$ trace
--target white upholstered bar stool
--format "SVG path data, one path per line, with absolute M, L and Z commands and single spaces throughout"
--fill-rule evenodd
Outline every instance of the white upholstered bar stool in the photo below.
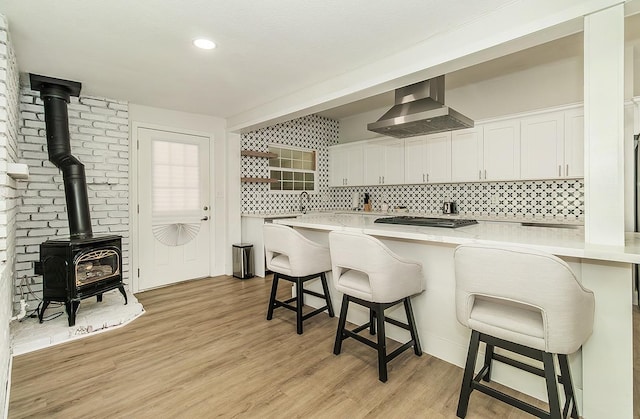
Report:
M 351 337 L 377 350 L 378 359 L 379 381 L 387 382 L 387 363 L 412 346 L 417 357 L 422 354 L 410 300 L 411 296 L 420 293 L 424 289 L 421 264 L 401 257 L 394 253 L 378 240 L 362 233 L 342 231 L 332 231 L 329 236 L 334 282 L 336 289 L 344 293 L 334 347 L 334 354 L 338 355 L 341 351 L 342 341 Z M 386 344 L 385 322 L 395 325 L 409 331 L 411 339 L 387 355 Z M 350 301 L 369 308 L 369 322 L 350 330 L 345 328 L 348 309 Z M 399 304 L 404 304 L 407 324 L 385 316 L 385 309 Z M 371 334 L 377 334 L 377 343 L 357 333 L 368 328 Z
M 457 417 L 465 418 L 472 390 L 477 390 L 536 416 L 550 418 L 570 417 L 578 418 L 577 410 L 567 355 L 576 352 L 592 333 L 594 313 L 594 294 L 579 283 L 570 267 L 561 259 L 543 252 L 515 247 L 501 247 L 477 244 L 457 246 L 454 254 L 456 285 L 456 311 L 458 321 L 472 330 L 470 342 L 457 411 Z M 481 382 L 490 382 L 492 364 L 494 360 L 516 367 L 545 378 L 549 403 L 549 413 L 545 411 L 499 391 Z M 535 367 L 494 352 L 496 346 L 541 362 L 543 368 Z M 474 378 L 474 369 L 480 341 L 486 343 L 484 365 Z M 563 386 L 565 402 L 561 412 L 557 383 Z M 554 359 L 557 355 L 561 376 L 556 375 Z
M 267 321 L 272 319 L 274 308 L 283 307 L 296 312 L 296 329 L 298 334 L 303 334 L 303 321 L 326 310 L 331 318 L 334 314 L 325 273 L 331 270 L 331 261 L 328 247 L 310 240 L 290 227 L 276 224 L 264 224 L 264 242 L 267 268 L 274 272 L 267 317 Z M 278 283 L 281 278 L 296 284 L 296 297 L 281 301 L 276 298 Z M 304 294 L 308 294 L 325 300 L 326 305 L 303 315 Z M 320 278 L 324 295 L 304 288 L 304 283 L 315 278 Z M 289 304 L 295 301 L 295 306 Z

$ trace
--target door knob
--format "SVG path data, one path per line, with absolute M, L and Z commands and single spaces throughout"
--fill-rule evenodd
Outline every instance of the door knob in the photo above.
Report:
M 210 218 L 208 216 L 204 216 L 201 220 L 202 221 L 206 221 Z

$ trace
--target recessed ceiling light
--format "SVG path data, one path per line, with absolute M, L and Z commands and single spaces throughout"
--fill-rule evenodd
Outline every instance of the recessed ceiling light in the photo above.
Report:
M 203 49 L 208 49 L 206 50 L 212 49 L 216 47 L 216 44 L 212 41 L 207 39 L 201 38 L 193 40 L 193 44 L 197 47 Z

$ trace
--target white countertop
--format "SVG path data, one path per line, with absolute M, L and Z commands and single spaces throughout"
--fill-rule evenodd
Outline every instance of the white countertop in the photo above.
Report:
M 384 216 L 415 216 L 444 218 L 463 219 L 474 219 L 480 221 L 490 221 L 513 222 L 517 223 L 523 222 L 551 224 L 572 225 L 583 226 L 582 220 L 559 218 L 546 218 L 524 215 L 520 217 L 510 217 L 493 215 L 471 214 L 453 214 L 449 215 L 439 212 L 435 213 L 417 212 L 387 211 L 389 212 L 373 211 L 369 212 L 350 210 L 338 210 L 311 211 L 306 214 L 299 212 L 270 212 L 242 213 L 241 217 L 269 219 L 286 218 L 293 218 L 304 215 L 348 214 L 379 217 Z
M 378 224 L 373 223 L 382 214 L 360 214 L 335 212 L 310 214 L 273 221 L 277 223 L 297 227 L 331 231 L 339 229 L 357 231 L 376 236 L 447 244 L 479 243 L 503 245 L 519 245 L 537 249 L 560 256 L 640 264 L 640 233 L 625 233 L 625 246 L 605 246 L 589 245 L 584 243 L 584 229 L 581 225 L 570 228 L 532 227 L 522 225 L 518 222 L 492 221 L 480 221 L 475 225 L 456 228 L 426 227 L 402 225 Z M 388 215 L 409 215 L 393 213 Z
M 268 219 L 289 218 L 296 217 L 302 215 L 302 212 L 291 212 L 287 213 L 245 213 L 241 214 L 241 217 L 256 218 Z

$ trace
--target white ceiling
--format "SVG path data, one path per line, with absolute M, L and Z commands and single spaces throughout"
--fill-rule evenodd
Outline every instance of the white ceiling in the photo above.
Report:
M 345 73 L 394 53 L 408 48 L 437 34 L 467 23 L 518 0 L 404 0 L 400 2 L 376 0 L 128 0 L 1 0 L 0 13 L 8 19 L 10 35 L 21 72 L 30 72 L 83 82 L 83 95 L 101 96 L 144 105 L 227 118 Z M 196 37 L 208 37 L 219 45 L 212 51 L 197 50 L 190 43 Z

